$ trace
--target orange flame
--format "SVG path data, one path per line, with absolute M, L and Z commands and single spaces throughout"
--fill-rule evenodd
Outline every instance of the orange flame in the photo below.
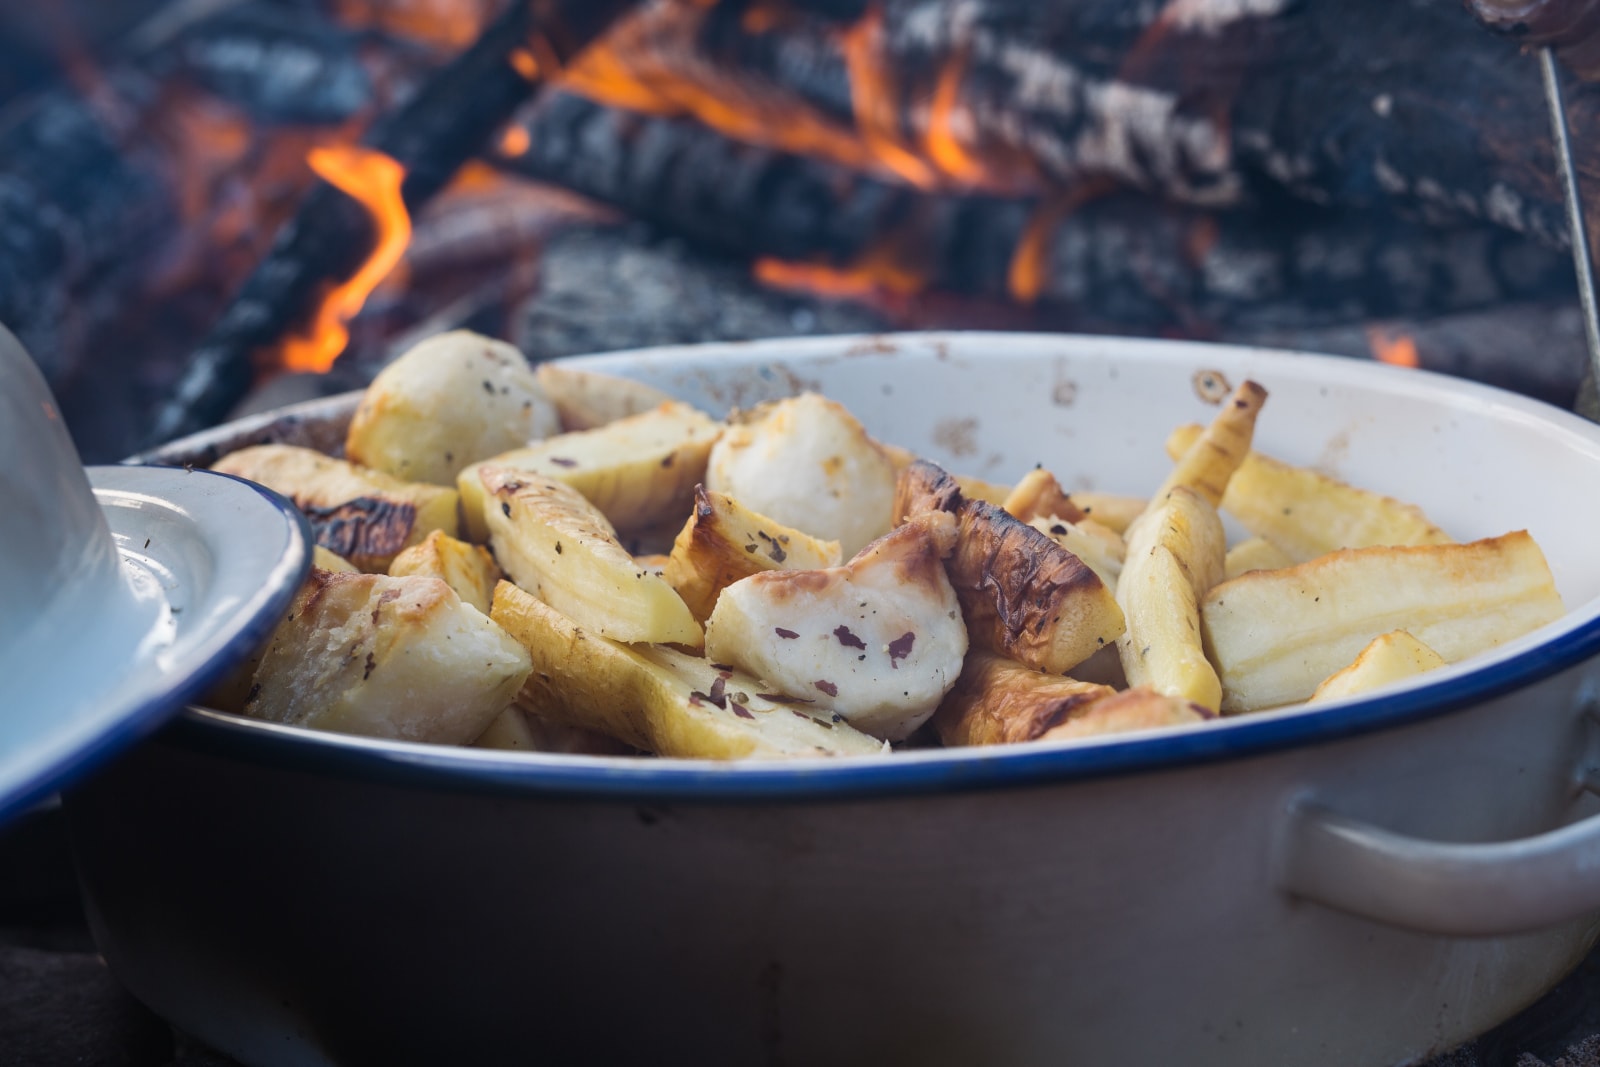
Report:
M 1033 304 L 1042 293 L 1049 278 L 1049 263 L 1052 237 L 1063 220 L 1085 204 L 1112 191 L 1114 187 L 1108 179 L 1091 179 L 1058 195 L 1041 200 L 1026 224 L 1015 248 L 1008 268 L 1007 289 L 1013 300 L 1025 304 Z
M 363 204 L 372 215 L 376 233 L 373 251 L 352 277 L 329 292 L 318 308 L 304 336 L 288 338 L 282 345 L 281 364 L 290 371 L 326 372 L 349 342 L 348 324 L 361 309 L 370 294 L 400 261 L 411 238 L 411 221 L 400 192 L 406 173 L 399 163 L 378 151 L 355 146 L 315 148 L 307 157 L 310 167 L 322 178 Z
M 973 156 L 955 135 L 954 120 L 958 112 L 960 87 L 966 71 L 967 58 L 964 50 L 941 68 L 929 108 L 926 137 L 926 148 L 931 160 L 949 177 L 971 185 L 981 184 L 989 177 L 987 168 Z
M 881 42 L 883 18 L 881 9 L 874 7 L 844 33 L 841 43 L 848 70 L 853 111 L 861 138 L 878 159 L 909 183 L 924 190 L 937 186 L 936 177 L 927 164 L 904 145 L 900 131 L 899 108 L 891 74 L 883 61 Z
M 788 261 L 772 257 L 761 257 L 753 263 L 752 272 L 757 281 L 774 288 L 807 292 L 828 297 L 862 299 L 901 298 L 915 295 L 927 287 L 928 278 L 901 260 L 887 244 L 867 251 L 856 263 L 846 266 Z
M 527 153 L 531 147 L 531 136 L 528 130 L 522 126 L 514 124 L 508 126 L 503 130 L 498 143 L 498 149 L 502 156 L 509 158 L 519 157 Z
M 1369 326 L 1366 331 L 1368 343 L 1373 356 L 1378 360 L 1392 365 L 1419 369 L 1421 362 L 1417 346 L 1414 339 L 1402 332 L 1377 326 Z
M 442 49 L 453 50 L 463 48 L 475 41 L 499 7 L 497 0 L 336 0 L 335 12 L 345 24 L 380 29 L 414 39 Z

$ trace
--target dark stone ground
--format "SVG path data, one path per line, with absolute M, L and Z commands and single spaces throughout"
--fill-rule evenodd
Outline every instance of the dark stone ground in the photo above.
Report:
M 0 835 L 0 1067 L 238 1067 L 236 1062 L 179 1035 L 121 988 L 98 957 L 84 923 L 59 812 L 47 811 L 24 819 Z M 1530 1009 L 1472 1042 L 1421 1067 L 1600 1067 L 1600 951 L 1599 947 L 1567 978 Z

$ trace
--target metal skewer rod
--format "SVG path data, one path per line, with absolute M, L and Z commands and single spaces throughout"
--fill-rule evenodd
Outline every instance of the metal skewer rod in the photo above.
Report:
M 1588 231 L 1571 147 L 1569 130 L 1555 57 L 1552 48 L 1540 49 L 1539 59 L 1566 211 L 1571 246 L 1590 361 L 1589 383 L 1600 383 L 1600 301 L 1597 297 Z

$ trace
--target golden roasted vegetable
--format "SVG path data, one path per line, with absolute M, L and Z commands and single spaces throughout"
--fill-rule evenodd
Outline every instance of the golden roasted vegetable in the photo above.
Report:
M 939 705 L 931 723 L 944 746 L 1021 743 L 1036 740 L 1081 710 L 1114 692 L 1110 687 L 1036 671 L 992 653 L 976 650 L 968 652 L 958 682 Z
M 1114 589 L 1123 566 L 1126 553 L 1125 544 L 1120 535 L 1088 518 L 1076 523 L 1055 519 L 1035 518 L 1029 522 L 1032 527 L 1047 536 L 1058 545 L 1079 558 L 1093 570 L 1109 588 Z
M 513 703 L 492 721 L 490 725 L 473 743 L 474 747 L 500 750 L 611 756 L 630 755 L 633 751 L 631 747 L 595 731 L 553 722 L 544 716 L 517 703 Z
M 1080 490 L 1071 494 L 1073 501 L 1082 511 L 1086 517 L 1121 535 L 1125 535 L 1129 526 L 1146 508 L 1149 502 L 1144 498 Z
M 1270 540 L 1288 554 L 1294 563 L 1304 562 L 1340 549 L 1453 543 L 1451 538 L 1431 522 L 1419 508 L 1348 484 L 1307 468 L 1293 466 L 1252 451 L 1247 455 L 1229 483 L 1220 505 L 1254 535 Z M 1166 445 L 1169 455 L 1184 455 L 1201 433 L 1199 426 L 1183 426 L 1172 432 Z
M 467 608 L 441 579 L 313 571 L 263 653 L 244 711 L 253 717 L 310 728 L 422 742 L 465 745 L 479 736 L 519 690 L 531 670 L 529 657 L 517 642 L 481 613 Z
M 603 733 L 636 748 L 670 757 L 721 759 L 870 755 L 886 752 L 888 747 L 828 714 L 810 710 L 809 703 L 769 692 L 759 680 L 659 646 L 626 646 L 596 635 L 517 587 L 503 582 L 497 588 L 491 616 L 527 648 L 534 666 L 520 699 L 554 721 Z
M 1023 522 L 1031 522 L 1036 519 L 1055 519 L 1070 523 L 1081 521 L 1086 515 L 1063 490 L 1053 474 L 1041 468 L 1036 468 L 1024 476 L 1001 504 L 1004 510 Z
M 663 573 L 668 583 L 678 592 L 698 621 L 704 622 L 710 615 L 722 590 L 736 581 L 765 570 L 808 570 L 837 566 L 842 559 L 837 541 L 822 541 L 749 510 L 730 497 L 696 487 L 694 512 L 678 536 Z
M 1436 652 L 1402 629 L 1375 637 L 1361 652 L 1353 663 L 1324 680 L 1309 699 L 1307 703 L 1320 703 L 1349 697 L 1375 690 L 1445 665 L 1444 659 Z
M 536 370 L 537 381 L 555 405 L 563 432 L 573 432 L 594 429 L 622 419 L 648 412 L 675 399 L 655 388 L 633 380 L 571 367 L 560 361 L 540 363 Z
M 557 414 L 520 351 L 512 345 L 467 331 L 453 331 L 431 337 L 417 344 L 380 371 L 363 396 L 347 432 L 346 455 L 353 462 L 412 481 L 451 486 L 461 467 L 558 432 Z
M 478 472 L 488 466 L 521 472 L 532 478 L 557 480 L 574 488 L 603 513 L 614 528 L 631 529 L 670 519 L 675 527 L 689 510 L 693 487 L 702 480 L 711 446 L 721 432 L 721 425 L 692 407 L 674 402 L 593 430 L 563 434 L 527 448 L 507 452 L 462 470 L 457 481 L 469 538 L 481 542 L 488 537 L 483 517 L 485 498 Z
M 894 498 L 895 472 L 890 458 L 843 406 L 811 392 L 792 398 L 765 404 L 737 416 L 712 450 L 705 475 L 705 488 L 728 495 L 771 519 L 826 540 L 837 540 L 845 556 L 851 555 L 890 529 L 890 512 Z
M 313 566 L 320 569 L 331 572 L 358 572 L 357 568 L 341 557 L 319 545 L 313 545 Z
M 1200 705 L 1171 695 L 1159 693 L 1148 687 L 1136 687 L 1098 700 L 1049 730 L 1038 739 L 1045 742 L 1194 724 L 1214 717 L 1214 712 Z
M 511 579 L 581 625 L 603 636 L 626 642 L 658 642 L 699 645 L 703 631 L 680 597 L 665 580 L 639 566 L 617 540 L 606 518 L 573 488 L 562 483 L 522 472 L 484 466 L 477 469 L 488 500 L 486 511 L 495 556 Z
M 1157 692 L 1218 710 L 1222 696 L 1220 681 L 1202 648 L 1197 605 L 1209 589 L 1223 577 L 1225 535 L 1215 509 L 1199 492 L 1179 484 L 1129 529 L 1126 563 L 1117 584 L 1117 599 L 1126 619 L 1126 631 L 1116 642 L 1129 686 L 1149 686 Z
M 309 449 L 280 445 L 259 445 L 231 453 L 215 463 L 212 469 L 258 482 L 288 497 L 308 517 L 318 543 L 365 572 L 383 572 L 403 548 L 419 543 L 435 529 L 453 535 L 457 532 L 457 493 L 452 489 L 402 481 L 387 474 L 328 457 Z
M 1280 548 L 1265 538 L 1255 537 L 1241 542 L 1228 551 L 1224 561 L 1224 578 L 1230 580 L 1252 570 L 1273 570 L 1293 565 L 1296 561 Z
M 1064 673 L 1112 642 L 1124 631 L 1124 617 L 1110 589 L 1087 564 L 1029 525 L 1024 524 L 994 504 L 966 499 L 953 478 L 934 464 L 921 460 L 902 471 L 896 495 L 895 516 L 910 517 L 940 510 L 957 516 L 957 545 L 945 568 L 959 599 L 971 643 L 1045 672 Z
M 1175 467 L 1151 499 L 1153 506 L 1159 506 L 1173 487 L 1184 486 L 1193 489 L 1214 508 L 1219 507 L 1231 478 L 1250 451 L 1256 418 L 1267 397 L 1267 391 L 1255 381 L 1246 380 L 1240 384 L 1212 422 L 1177 460 Z
M 967 499 L 980 500 L 999 505 L 1003 504 L 1012 491 L 1012 486 L 987 481 L 974 477 L 952 474 L 953 478 Z M 890 459 L 897 479 L 900 472 L 921 458 L 916 453 L 902 447 L 879 442 L 879 446 Z
M 438 578 L 446 582 L 464 602 L 488 614 L 494 586 L 500 579 L 501 573 L 490 553 L 481 546 L 460 541 L 436 530 L 422 542 L 401 552 L 389 566 L 390 576 L 418 575 Z
M 1405 630 L 1452 663 L 1520 636 L 1561 616 L 1563 609 L 1543 554 L 1525 530 L 1468 544 L 1346 549 L 1288 569 L 1252 572 L 1213 588 L 1201 604 L 1202 627 L 1207 649 L 1222 678 L 1224 712 L 1253 711 L 1307 699 L 1322 680 L 1351 662 L 1373 638 L 1398 628 Z
M 735 665 L 766 681 L 773 689 L 838 714 L 856 728 L 886 740 L 903 740 L 929 717 L 959 675 L 968 640 L 956 598 L 940 559 L 954 546 L 955 519 L 932 512 L 904 524 L 868 546 L 844 566 L 818 570 L 770 570 L 744 579 L 724 589 L 707 624 L 706 649 L 709 659 Z

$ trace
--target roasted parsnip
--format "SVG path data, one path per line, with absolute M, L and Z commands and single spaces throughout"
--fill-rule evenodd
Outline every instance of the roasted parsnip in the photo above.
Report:
M 994 654 L 975 649 L 967 653 L 958 682 L 939 705 L 931 724 L 945 746 L 1021 743 L 1036 740 L 1080 710 L 1115 692 L 1109 687 L 1036 671 Z
M 1145 687 L 1136 687 L 1106 697 L 1094 702 L 1050 729 L 1040 737 L 1043 742 L 1194 724 L 1214 717 L 1214 712 L 1204 706 Z
M 988 481 L 979 478 L 953 473 L 951 475 L 967 499 L 980 500 L 999 505 L 1003 504 L 1013 490 L 1012 486 Z M 882 442 L 877 442 L 890 459 L 897 479 L 900 472 L 921 458 L 911 450 Z
M 560 430 L 555 410 L 521 352 L 510 344 L 467 331 L 451 331 L 421 341 L 380 371 L 364 394 L 351 423 L 346 442 L 346 455 L 351 461 L 408 480 L 451 486 L 463 466 L 545 437 Z
M 1217 711 L 1222 699 L 1221 684 L 1202 647 L 1197 603 L 1223 575 L 1225 535 L 1215 509 L 1200 492 L 1179 484 L 1129 529 L 1126 561 L 1117 585 L 1117 599 L 1126 619 L 1126 631 L 1116 643 L 1129 686 L 1148 686 L 1158 692 Z
M 319 545 L 313 545 L 313 566 L 331 572 L 358 572 L 357 568 L 341 557 Z
M 488 614 L 494 586 L 500 579 L 501 573 L 492 556 L 481 545 L 468 544 L 435 530 L 422 543 L 403 550 L 389 566 L 390 576 L 418 575 L 438 578 L 446 582 L 464 602 Z
M 570 367 L 560 361 L 540 363 L 535 372 L 538 383 L 554 404 L 560 418 L 561 429 L 566 433 L 598 428 L 619 420 L 648 412 L 673 401 L 672 397 L 655 388 L 633 380 Z
M 668 583 L 677 591 L 699 622 L 709 617 L 722 590 L 736 581 L 765 570 L 809 570 L 837 566 L 842 561 L 838 542 L 818 539 L 745 508 L 730 497 L 697 486 L 693 514 L 678 535 L 663 573 Z
M 741 667 L 791 698 L 803 698 L 842 716 L 856 728 L 886 740 L 902 740 L 929 718 L 959 674 L 968 643 L 956 597 L 940 559 L 954 547 L 955 521 L 944 513 L 930 513 L 904 524 L 873 543 L 842 567 L 806 571 L 771 570 L 742 579 L 723 590 L 707 623 L 706 650 L 709 659 Z
M 1285 551 L 1296 564 L 1340 549 L 1453 543 L 1451 538 L 1428 519 L 1421 509 L 1383 495 L 1359 489 L 1308 468 L 1292 466 L 1253 451 L 1247 455 L 1229 483 L 1220 506 L 1256 536 L 1266 538 Z M 1166 445 L 1169 455 L 1184 455 L 1201 433 L 1199 426 L 1183 426 L 1172 432 Z
M 940 510 L 957 516 L 957 545 L 945 568 L 959 599 L 971 643 L 1045 672 L 1064 673 L 1116 640 L 1124 628 L 1124 616 L 1111 591 L 1090 566 L 1043 534 L 993 504 L 966 499 L 953 478 L 934 464 L 920 460 L 901 472 L 894 512 L 901 519 Z
M 1262 537 L 1253 537 L 1237 544 L 1227 552 L 1224 562 L 1224 578 L 1230 580 L 1252 570 L 1272 570 L 1294 565 L 1296 561 L 1274 543 Z
M 441 579 L 329 572 L 314 569 L 265 649 L 243 710 L 246 714 L 271 721 L 331 731 L 446 744 L 467 744 L 479 736 L 520 689 L 530 670 L 530 658 L 517 642 L 479 611 L 469 609 Z
M 1468 544 L 1346 549 L 1288 569 L 1252 572 L 1213 588 L 1201 604 L 1202 629 L 1207 649 L 1221 676 L 1224 712 L 1253 711 L 1307 699 L 1326 677 L 1350 663 L 1375 636 L 1402 628 L 1451 663 L 1509 641 L 1559 617 L 1564 611 L 1542 552 L 1524 530 Z
M 587 630 L 518 587 L 502 582 L 496 591 L 491 617 L 526 647 L 534 665 L 519 699 L 556 722 L 599 732 L 642 750 L 670 757 L 721 759 L 869 755 L 887 752 L 887 746 L 807 702 L 772 692 L 757 679 L 660 646 L 627 646 Z
M 494 554 L 512 580 L 586 628 L 618 641 L 675 643 L 698 646 L 703 630 L 668 582 L 636 564 L 619 542 L 605 517 L 576 490 L 560 482 L 522 472 L 481 465 L 477 472 L 487 497 L 486 515 Z
M 1359 695 L 1443 666 L 1446 662 L 1439 654 L 1403 630 L 1396 630 L 1373 639 L 1361 652 L 1353 663 L 1324 680 L 1307 702 L 1318 703 Z
M 502 750 L 609 756 L 629 755 L 635 751 L 629 746 L 595 731 L 554 722 L 538 712 L 514 702 L 492 721 L 490 725 L 473 743 L 474 747 Z
M 1267 396 L 1266 390 L 1255 381 L 1245 380 L 1223 404 L 1218 414 L 1193 443 L 1177 459 L 1176 465 L 1151 499 L 1152 506 L 1158 506 L 1176 486 L 1185 486 L 1195 491 L 1214 508 L 1219 507 L 1231 478 L 1250 451 L 1256 419 Z
M 556 480 L 573 487 L 603 513 L 615 529 L 632 529 L 671 519 L 675 527 L 689 508 L 693 487 L 702 480 L 711 446 L 721 432 L 721 425 L 690 406 L 673 402 L 592 430 L 562 434 L 527 448 L 506 452 L 462 470 L 457 480 L 468 537 L 481 542 L 488 536 L 483 514 L 485 499 L 478 471 L 487 466 L 522 472 L 532 478 Z
M 889 530 L 896 475 L 891 460 L 844 406 L 812 393 L 761 405 L 731 418 L 731 424 L 712 450 L 705 477 L 705 488 L 733 497 L 752 510 L 821 539 L 838 541 L 844 555 L 851 555 Z
M 1078 522 L 1087 517 L 1062 488 L 1052 473 L 1037 467 L 1022 478 L 1001 504 L 1004 510 L 1023 522 L 1031 522 L 1036 519 L 1054 519 L 1070 523 Z
M 1058 545 L 1079 558 L 1093 570 L 1109 588 L 1114 589 L 1124 564 L 1126 548 L 1121 536 L 1091 519 L 1085 519 L 1077 523 L 1056 519 L 1035 518 L 1028 524 L 1048 537 Z
M 400 550 L 420 542 L 435 529 L 453 535 L 457 532 L 457 493 L 449 488 L 403 481 L 384 473 L 328 457 L 309 449 L 280 445 L 259 445 L 231 453 L 215 463 L 212 469 L 256 481 L 288 497 L 308 518 L 315 534 L 316 542 L 366 572 L 384 572 Z
M 1149 501 L 1144 498 L 1091 491 L 1078 490 L 1071 494 L 1073 501 L 1088 518 L 1120 534 L 1125 534 L 1128 527 L 1147 507 Z

